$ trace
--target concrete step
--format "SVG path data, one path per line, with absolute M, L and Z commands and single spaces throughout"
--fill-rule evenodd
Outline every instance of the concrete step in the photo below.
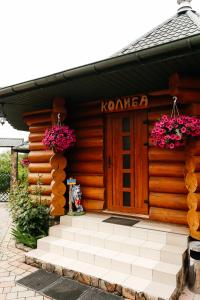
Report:
M 171 285 L 176 285 L 177 279 L 178 274 L 182 266 L 179 265 L 162 262 L 158 260 L 154 260 L 149 258 L 139 257 L 141 256 L 127 254 L 117 251 L 110 250 L 105 248 L 88 245 L 75 241 L 71 241 L 57 238 L 55 237 L 49 236 L 38 240 L 38 249 L 54 254 L 86 263 L 111 270 L 134 276 L 138 276 L 141 278 L 166 284 Z
M 26 262 L 31 264 L 31 262 L 35 261 L 40 262 L 43 268 L 48 269 L 51 265 L 51 270 L 57 271 L 61 275 L 72 278 L 81 279 L 81 282 L 86 283 L 91 285 L 94 283 L 96 287 L 103 288 L 107 287 L 109 291 L 115 292 L 114 289 L 121 292 L 122 295 L 127 299 L 135 299 L 134 297 L 137 293 L 137 299 L 144 299 L 144 294 L 147 300 L 152 297 L 156 300 L 161 299 L 171 299 L 171 296 L 176 294 L 177 291 L 175 283 L 165 284 L 161 282 L 153 281 L 147 278 L 140 277 L 139 275 L 129 274 L 99 266 L 89 264 L 83 261 L 78 261 L 75 259 L 64 257 L 61 255 L 55 254 L 51 252 L 46 252 L 46 250 L 37 249 L 33 250 L 26 254 Z M 161 276 L 160 270 L 163 268 L 170 268 L 169 264 L 157 266 L 157 272 L 155 276 Z M 52 269 L 52 263 L 55 267 L 55 269 Z
M 99 234 L 99 232 L 109 234 L 115 235 L 123 237 L 130 237 L 158 243 L 164 243 L 167 245 L 177 246 L 180 247 L 187 248 L 188 238 L 187 234 L 181 234 L 176 231 L 176 227 L 174 224 L 174 231 L 172 232 L 159 230 L 159 225 L 157 229 L 144 228 L 140 227 L 140 222 L 133 226 L 128 226 L 118 225 L 102 222 L 109 217 L 104 215 L 96 214 L 87 214 L 83 216 L 72 217 L 68 216 L 62 216 L 60 219 L 60 224 L 63 225 L 81 229 L 89 230 Z
M 62 225 L 57 225 L 50 228 L 49 235 L 58 238 L 81 243 L 83 244 L 100 247 L 109 250 L 117 251 L 126 254 L 140 256 L 145 258 L 149 258 L 160 261 L 174 264 L 181 265 L 182 263 L 183 256 L 186 250 L 186 247 L 180 247 L 163 243 L 154 242 L 147 240 L 124 236 L 118 235 L 113 235 L 109 233 L 99 232 L 98 233 L 92 230 L 83 229 L 78 227 L 74 227 Z

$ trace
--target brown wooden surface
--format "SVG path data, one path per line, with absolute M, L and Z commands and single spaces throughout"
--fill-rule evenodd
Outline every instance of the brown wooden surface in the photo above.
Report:
M 27 116 L 24 117 L 24 120 L 27 125 L 30 126 L 37 124 L 51 122 L 51 117 L 50 113 L 46 113 L 46 114 L 37 115 Z
M 29 137 L 29 141 L 32 142 L 41 142 L 44 137 L 44 133 L 30 133 Z
M 200 116 L 200 103 L 193 103 L 189 105 L 186 111 L 187 113 L 188 114 L 194 116 Z
M 194 156 L 200 156 L 200 140 L 197 136 L 195 139 L 195 141 L 194 139 L 191 143 L 191 140 L 187 148 L 187 155 Z
M 42 205 L 46 205 L 50 206 L 51 204 L 51 196 L 46 195 L 44 196 L 45 195 L 40 196 L 32 195 L 33 194 L 30 195 L 31 199 L 32 199 L 38 202 L 44 204 Z
M 37 132 L 41 133 L 44 133 L 46 129 L 51 127 L 51 124 L 49 123 L 43 124 L 45 123 L 41 124 L 40 126 L 30 126 L 29 128 L 29 132 L 32 133 L 39 133 Z
M 200 173 L 198 173 L 188 172 L 185 179 L 185 183 L 186 187 L 189 192 L 196 192 L 200 191 Z
M 25 117 L 32 116 L 32 115 L 36 116 L 42 114 L 48 114 L 49 113 L 50 114 L 52 110 L 50 109 L 43 109 L 41 110 L 36 110 L 28 112 L 24 112 L 23 115 Z
M 90 162 L 71 162 L 70 166 L 71 168 L 71 173 L 75 173 L 92 174 L 103 174 L 103 163 L 100 161 L 94 161 Z
M 150 177 L 149 182 L 149 190 L 152 192 L 169 193 L 186 194 L 187 192 L 187 191 L 184 180 L 183 178 L 169 177 Z
M 76 148 L 82 148 L 103 147 L 103 138 L 96 137 L 94 138 L 86 138 L 78 139 L 76 144 Z
M 52 169 L 51 164 L 49 163 L 30 163 L 28 167 L 30 173 L 50 173 Z
M 103 161 L 103 154 L 102 147 L 94 147 L 94 148 L 78 149 L 74 150 L 70 155 L 70 160 L 75 161 L 80 161 L 84 162 L 93 161 Z
M 199 228 L 200 223 L 199 222 L 199 216 L 197 212 L 193 209 L 190 209 L 187 214 L 187 220 L 189 227 L 191 231 L 197 231 Z
M 46 149 L 46 148 L 42 142 L 30 142 L 29 145 L 29 150 L 32 151 L 36 151 L 41 150 L 45 151 Z
M 74 122 L 73 123 L 73 128 L 87 128 L 96 127 L 103 126 L 103 121 L 102 117 L 97 117 L 99 118 L 87 118 Z
M 35 163 L 42 163 L 49 162 L 52 155 L 53 155 L 53 151 L 49 150 L 45 150 L 47 151 L 30 151 L 28 155 L 28 158 L 30 162 Z
M 180 162 L 181 163 L 171 162 L 150 162 L 149 165 L 149 175 L 152 176 L 156 176 L 175 177 L 183 177 L 184 175 L 184 170 L 185 166 L 184 163 Z
M 178 194 L 164 193 L 160 193 L 150 192 L 149 197 L 149 203 L 151 207 L 170 208 L 168 209 L 182 210 L 186 211 L 188 210 L 187 201 L 187 195 L 183 194 Z
M 185 160 L 185 154 L 184 150 L 173 150 L 163 149 L 155 147 L 150 147 L 149 150 L 149 161 L 150 161 L 171 162 L 169 161 L 176 162 L 180 161 L 184 162 Z
M 169 87 L 172 88 L 181 88 L 196 89 L 200 89 L 200 79 L 198 77 L 184 76 L 180 74 L 176 73 L 170 77 L 169 83 Z
M 29 173 L 28 176 L 28 180 L 29 184 L 37 184 L 40 179 L 41 183 L 49 185 L 51 183 L 52 179 L 52 177 L 50 173 Z
M 193 156 L 189 157 L 186 161 L 185 166 L 187 171 L 190 172 L 199 172 L 200 170 L 200 156 Z
M 81 189 L 82 193 L 82 197 L 85 199 L 94 199 L 104 201 L 104 188 L 88 187 L 82 186 Z
M 163 208 L 151 207 L 149 216 L 150 220 L 154 220 L 157 221 L 171 223 L 187 225 L 187 211 L 169 209 Z
M 103 189 L 104 185 L 104 179 L 103 174 L 101 175 L 92 175 L 80 174 L 76 174 L 73 176 L 77 179 L 77 183 L 80 184 L 81 184 L 82 188 L 83 186 L 96 187 L 100 187 L 98 188 L 102 187 Z
M 43 195 L 50 195 L 52 190 L 50 185 L 39 185 L 41 186 L 35 185 L 30 185 L 29 187 L 29 191 L 31 194 L 35 194 L 36 195 L 37 193 L 41 193 Z
M 83 199 L 81 200 L 83 205 L 83 206 L 86 211 L 99 210 L 97 211 L 102 210 L 103 210 L 104 206 L 104 201 L 102 201 L 94 199 L 92 200 L 93 199 L 88 200 L 90 199 Z
M 80 129 L 76 129 L 76 135 L 78 139 L 81 138 L 88 138 L 99 137 L 103 137 L 103 127 L 94 127 L 92 128 L 86 128 Z
M 200 193 L 189 193 L 187 196 L 187 204 L 189 209 L 200 210 Z

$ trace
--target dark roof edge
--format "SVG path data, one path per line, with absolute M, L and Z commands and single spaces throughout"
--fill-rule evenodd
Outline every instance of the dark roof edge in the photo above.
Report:
M 163 59 L 161 58 L 167 54 L 168 56 L 181 55 L 187 52 L 200 49 L 200 34 L 172 42 L 150 48 L 127 54 L 115 57 L 113 57 L 93 63 L 81 66 L 76 68 L 70 69 L 57 73 L 36 79 L 17 84 L 0 89 L 0 98 L 2 98 L 13 95 L 19 93 L 28 91 L 33 89 L 40 88 L 54 84 L 59 83 L 81 77 L 103 73 L 107 71 L 111 71 L 120 68 L 129 64 L 144 64 L 153 60 Z

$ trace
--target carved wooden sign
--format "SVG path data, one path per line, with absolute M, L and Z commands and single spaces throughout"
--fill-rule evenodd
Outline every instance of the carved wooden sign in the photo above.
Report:
M 102 100 L 101 103 L 101 112 L 104 113 L 119 112 L 123 111 L 140 109 L 144 109 L 148 107 L 148 97 L 145 95 L 141 95 L 143 96 L 136 96 L 122 97 L 111 100 Z

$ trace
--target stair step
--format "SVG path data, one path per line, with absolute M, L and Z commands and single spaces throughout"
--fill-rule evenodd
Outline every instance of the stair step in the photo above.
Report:
M 155 260 L 159 260 L 176 264 L 181 264 L 183 255 L 186 250 L 186 248 L 174 246 L 175 245 L 168 245 L 164 243 L 148 241 L 149 240 L 138 239 L 130 237 L 99 232 L 97 233 L 93 231 L 80 228 L 61 225 L 58 225 L 51 227 L 49 232 L 50 236 L 89 245 L 103 248 L 115 251 L 122 252 L 126 254 L 141 256 L 146 258 L 150 258 Z
M 65 258 L 77 260 L 91 265 L 95 265 L 99 267 L 110 269 L 114 271 L 118 271 L 129 275 L 138 276 L 145 279 L 152 280 L 163 283 L 168 284 L 176 284 L 177 279 L 177 275 L 180 269 L 179 265 L 170 264 L 151 259 L 128 254 L 120 253 L 119 251 L 115 251 L 89 245 L 82 244 L 77 242 L 65 240 L 50 236 L 38 240 L 38 249 L 52 253 L 57 255 L 64 256 Z
M 126 274 L 119 271 L 109 270 L 106 268 L 99 267 L 97 266 L 91 265 L 87 263 L 66 258 L 63 258 L 62 256 L 51 253 L 46 253 L 45 251 L 38 249 L 33 250 L 26 254 L 26 258 L 36 258 L 41 261 L 45 263 L 55 264 L 56 265 L 67 269 L 77 271 L 75 272 L 80 272 L 89 276 L 101 279 L 112 284 L 116 284 L 128 289 L 133 290 L 137 292 L 142 292 L 150 296 L 157 297 L 164 299 L 169 299 L 171 295 L 172 295 L 176 288 L 176 284 L 166 284 L 155 282 L 150 281 L 152 280 L 142 278 L 137 275 L 137 277 L 131 274 Z
M 68 216 L 62 216 L 60 219 L 60 224 L 69 226 L 75 228 L 84 229 L 89 230 L 95 232 L 102 232 L 108 234 L 116 235 L 124 237 L 132 237 L 138 239 L 147 240 L 153 242 L 163 243 L 176 246 L 187 247 L 188 239 L 187 234 L 181 234 L 173 232 L 159 230 L 159 225 L 157 230 L 155 229 L 143 228 L 139 227 L 140 222 L 133 226 L 127 226 L 119 225 L 108 223 L 102 222 L 109 217 L 107 216 L 95 214 L 87 214 L 83 216 L 72 217 Z

